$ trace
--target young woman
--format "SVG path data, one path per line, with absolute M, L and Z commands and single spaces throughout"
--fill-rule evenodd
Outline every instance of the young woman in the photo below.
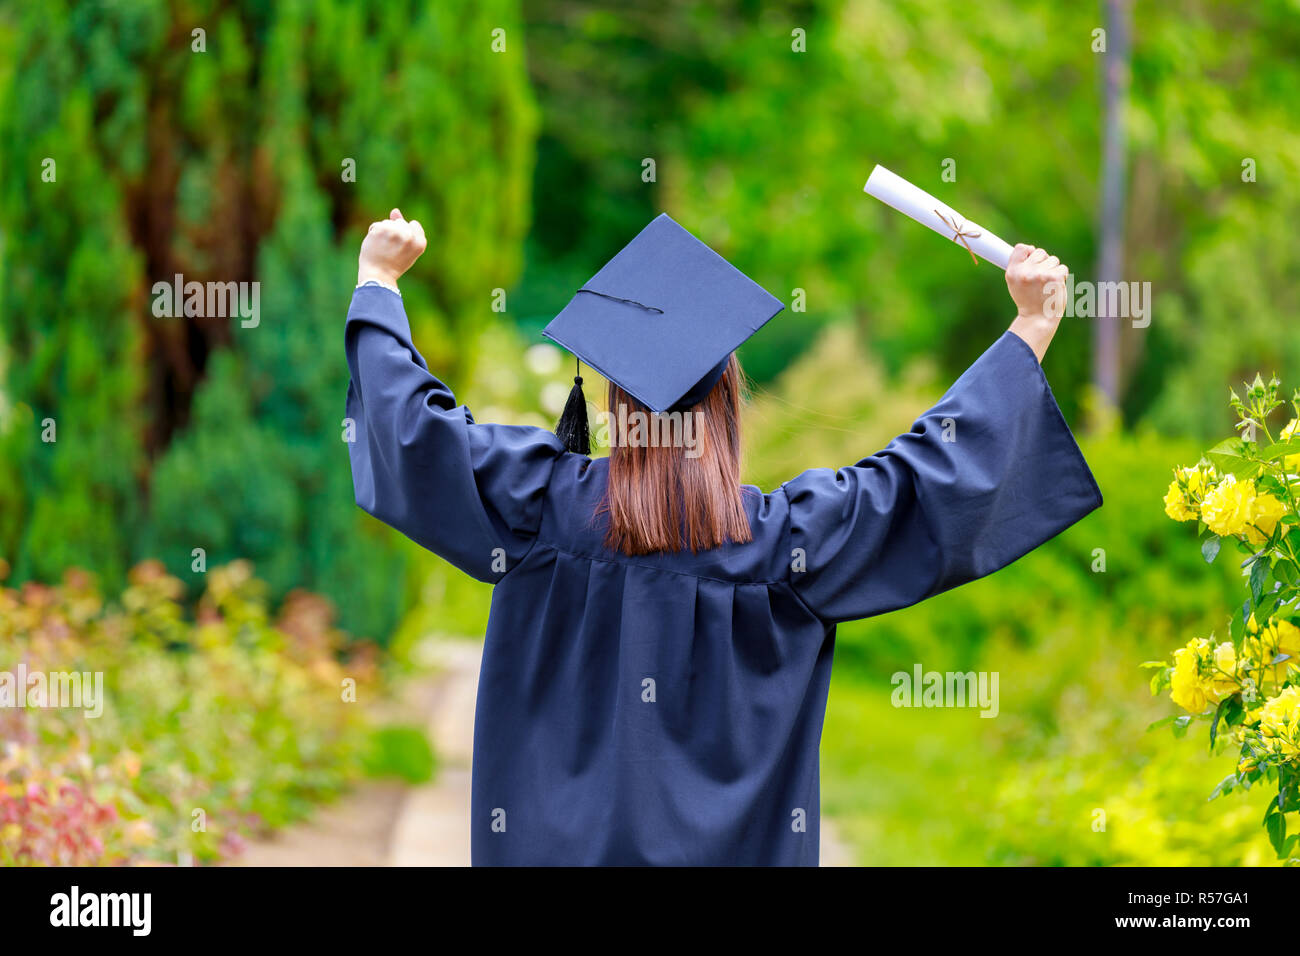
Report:
M 1099 490 L 1053 398 L 1039 364 L 1056 330 L 1066 267 L 1042 250 L 1018 245 L 1005 275 L 1017 312 L 1009 328 L 909 431 L 878 453 L 837 471 L 811 468 L 768 493 L 740 483 L 740 371 L 731 351 L 780 309 L 779 303 L 666 216 L 656 219 L 578 292 L 547 333 L 610 378 L 611 452 L 607 460 L 587 457 L 582 423 L 566 422 L 567 445 L 545 429 L 478 423 L 429 370 L 413 344 L 396 282 L 426 248 L 422 227 L 394 211 L 365 238 L 345 336 L 351 381 L 346 412 L 357 428 L 350 452 L 357 504 L 494 589 L 476 710 L 472 806 L 472 854 L 475 865 L 698 864 L 817 864 L 819 839 L 818 751 L 837 623 L 904 607 L 1006 566 L 1102 504 Z M 692 416 L 694 441 L 650 442 L 619 410 Z

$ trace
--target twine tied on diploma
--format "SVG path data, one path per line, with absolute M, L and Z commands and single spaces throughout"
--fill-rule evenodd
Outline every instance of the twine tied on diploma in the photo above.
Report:
M 954 232 L 953 241 L 962 244 L 971 255 L 973 263 L 978 265 L 978 259 L 969 244 L 968 239 L 980 238 L 981 233 L 977 231 L 969 232 L 965 231 L 968 224 L 964 223 L 960 225 L 936 209 L 934 211 L 941 221 Z

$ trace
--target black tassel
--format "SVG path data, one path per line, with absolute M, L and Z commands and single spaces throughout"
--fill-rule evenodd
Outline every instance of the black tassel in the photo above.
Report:
M 571 390 L 555 430 L 557 436 L 568 451 L 586 455 L 590 455 L 590 436 L 585 395 L 582 389 L 583 378 L 579 374 L 574 377 L 574 385 Z M 580 373 L 580 362 L 577 369 Z

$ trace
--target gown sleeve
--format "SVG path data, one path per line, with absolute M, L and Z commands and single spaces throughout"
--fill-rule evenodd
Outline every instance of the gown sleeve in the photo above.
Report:
M 880 452 L 840 470 L 811 469 L 783 485 L 790 504 L 791 585 L 811 611 L 829 623 L 857 619 L 905 607 L 1006 566 L 1102 505 L 1101 493 L 1061 413 L 1034 353 L 1023 340 L 1009 331 L 996 341 L 914 425 Z
M 481 581 L 497 581 L 528 552 L 540 522 L 543 499 L 555 461 L 564 452 L 556 436 L 540 428 L 476 423 L 467 407 L 457 405 L 451 390 L 432 375 L 415 347 L 400 295 L 381 286 L 363 286 L 355 291 L 346 321 L 345 348 L 351 378 L 345 412 L 353 430 L 349 450 L 356 502 L 362 509 Z

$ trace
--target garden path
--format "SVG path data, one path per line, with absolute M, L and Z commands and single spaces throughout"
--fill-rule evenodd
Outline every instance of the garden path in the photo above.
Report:
M 428 733 L 438 757 L 438 772 L 431 783 L 407 788 L 397 784 L 368 782 L 332 806 L 323 808 L 314 819 L 250 845 L 237 864 L 256 866 L 310 865 L 339 866 L 469 866 L 470 765 L 475 698 L 482 645 L 476 641 L 447 639 L 429 643 L 430 658 L 439 670 L 418 695 L 427 717 Z M 822 866 L 851 866 L 852 854 L 839 838 L 834 822 L 822 817 L 821 856 Z

